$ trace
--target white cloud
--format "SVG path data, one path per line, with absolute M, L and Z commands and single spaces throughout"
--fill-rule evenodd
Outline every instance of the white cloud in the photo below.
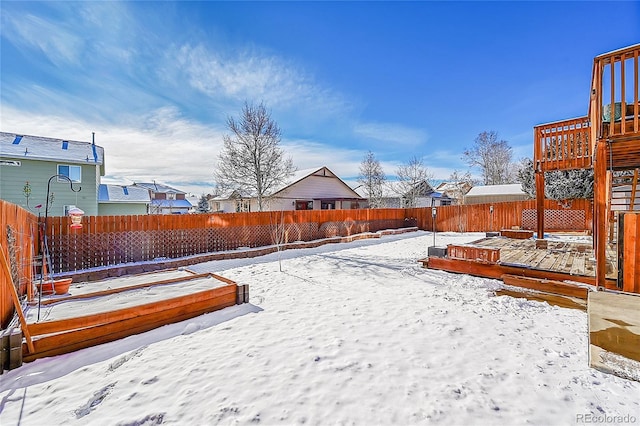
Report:
M 40 51 L 53 63 L 59 66 L 77 63 L 84 44 L 83 38 L 71 30 L 56 22 L 31 14 L 14 15 L 9 9 L 3 9 L 2 25 L 3 25 L 2 35 L 18 48 L 27 50 L 36 49 Z
M 412 128 L 400 124 L 390 123 L 358 123 L 353 129 L 355 134 L 361 137 L 378 141 L 399 144 L 405 146 L 418 146 L 426 142 L 428 138 L 427 134 L 424 130 Z
M 240 101 L 248 100 L 265 101 L 269 107 L 284 110 L 301 107 L 315 113 L 338 114 L 348 108 L 349 104 L 341 95 L 319 85 L 308 75 L 298 67 L 276 56 L 270 56 L 259 52 L 255 49 L 243 48 L 234 50 L 230 55 L 214 51 L 202 45 L 182 45 L 167 55 L 171 62 L 175 61 L 187 76 L 189 84 L 194 88 L 212 98 L 225 98 Z
M 116 125 L 105 123 L 91 123 L 72 117 L 34 114 L 3 107 L 1 126 L 3 131 L 58 138 L 86 141 L 91 141 L 91 132 L 96 131 L 96 143 L 105 149 L 105 182 L 126 184 L 136 181 L 150 181 L 154 180 L 174 186 L 182 190 L 199 194 L 203 192 L 211 192 L 213 188 L 213 170 L 218 153 L 222 145 L 222 136 L 225 130 L 214 126 L 208 126 L 181 117 L 174 109 L 168 108 L 154 111 L 145 116 L 137 117 L 133 120 L 137 125 Z

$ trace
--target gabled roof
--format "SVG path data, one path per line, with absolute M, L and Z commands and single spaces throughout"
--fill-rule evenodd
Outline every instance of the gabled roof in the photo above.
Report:
M 301 170 L 296 172 L 282 185 L 278 188 L 273 191 L 270 196 L 277 196 L 278 193 L 283 191 L 297 183 L 306 178 L 314 175 L 321 176 L 325 176 L 332 177 L 336 179 L 346 188 L 353 193 L 355 198 L 360 198 L 360 195 L 356 192 L 348 185 L 334 173 L 325 166 L 321 167 Z
M 0 157 L 6 158 L 51 161 L 61 161 L 78 164 L 84 164 L 103 165 L 104 161 L 104 149 L 94 143 L 27 135 L 21 135 L 12 133 L 0 132 Z
M 278 197 L 278 194 L 299 182 L 313 175 L 331 177 L 336 179 L 346 188 L 353 193 L 353 198 L 363 198 L 334 173 L 325 166 L 307 169 L 297 171 L 283 183 L 277 187 L 266 196 L 269 197 Z M 256 197 L 256 194 L 250 193 L 246 191 L 236 190 L 229 190 L 211 199 L 219 201 L 240 198 L 244 198 L 244 199 Z
M 150 198 L 148 190 L 132 186 L 109 184 L 100 184 L 98 191 L 98 203 L 150 203 Z
M 176 189 L 167 185 L 157 183 L 153 182 L 149 183 L 144 183 L 136 182 L 132 185 L 139 187 L 144 188 L 151 191 L 159 193 L 167 193 L 186 194 L 186 192 Z

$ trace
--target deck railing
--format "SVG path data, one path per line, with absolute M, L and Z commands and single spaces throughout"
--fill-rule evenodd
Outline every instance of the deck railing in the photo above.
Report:
M 594 60 L 593 69 L 589 117 L 593 125 L 591 143 L 593 153 L 597 139 L 605 138 L 612 139 L 628 136 L 640 136 L 640 103 L 639 68 L 640 44 L 638 44 L 597 56 Z
M 542 172 L 556 170 L 566 170 L 592 168 L 592 151 L 589 139 L 589 124 L 588 117 L 580 117 L 572 119 L 538 125 L 534 127 L 534 166 L 536 171 Z

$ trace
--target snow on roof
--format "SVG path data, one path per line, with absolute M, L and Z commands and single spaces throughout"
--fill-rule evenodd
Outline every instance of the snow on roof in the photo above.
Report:
M 188 209 L 194 206 L 187 200 L 151 200 L 151 204 L 154 206 L 164 207 L 171 208 L 186 208 Z
M 0 157 L 8 158 L 53 161 L 63 161 L 72 163 L 93 164 L 103 165 L 104 161 L 104 149 L 101 147 L 90 142 L 85 142 L 27 135 L 20 135 L 12 133 L 0 132 Z
M 186 194 L 186 192 L 176 189 L 167 185 L 157 183 L 153 182 L 149 183 L 144 183 L 136 182 L 132 185 L 140 187 L 145 188 L 152 191 L 160 193 L 167 193 Z
M 111 184 L 100 184 L 98 192 L 98 202 L 101 203 L 115 202 L 122 203 L 147 203 L 151 202 L 148 190 L 141 188 L 132 186 Z
M 518 195 L 525 194 L 522 188 L 521 184 L 505 184 L 503 185 L 495 185 L 475 186 L 465 195 L 469 196 L 500 195 Z

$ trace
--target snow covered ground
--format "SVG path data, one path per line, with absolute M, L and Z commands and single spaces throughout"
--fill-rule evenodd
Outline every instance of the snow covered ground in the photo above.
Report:
M 278 253 L 258 258 L 201 263 L 190 268 L 197 272 L 212 271 L 250 287 L 251 302 L 104 345 L 61 356 L 37 360 L 0 376 L 0 425 L 97 425 L 322 424 L 388 425 L 439 424 L 559 425 L 592 423 L 596 420 L 640 419 L 640 384 L 588 368 L 587 313 L 527 300 L 492 295 L 501 282 L 423 269 L 416 259 L 424 258 L 433 238 L 431 233 L 418 232 L 311 249 L 290 250 L 281 253 L 282 273 L 279 269 Z M 483 234 L 437 234 L 437 245 L 479 239 Z

